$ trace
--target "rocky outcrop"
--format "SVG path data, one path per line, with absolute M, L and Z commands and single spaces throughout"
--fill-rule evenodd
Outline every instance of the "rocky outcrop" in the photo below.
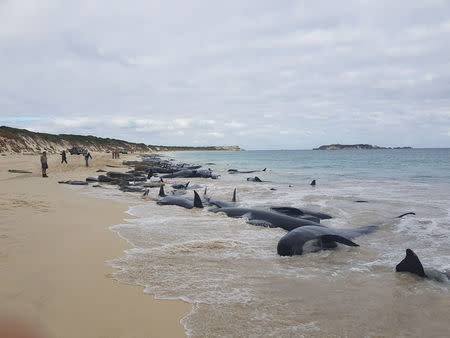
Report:
M 397 147 L 391 148 L 393 147 L 381 147 L 376 145 L 362 144 L 347 145 L 337 144 L 332 144 L 330 145 L 323 145 L 317 148 L 312 149 L 315 150 L 345 150 L 366 149 L 411 149 L 411 147 Z

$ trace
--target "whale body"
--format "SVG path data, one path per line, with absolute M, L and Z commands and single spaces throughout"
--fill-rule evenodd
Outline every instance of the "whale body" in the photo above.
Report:
M 359 236 L 371 233 L 377 230 L 379 226 L 367 226 L 354 229 L 334 229 L 326 227 L 310 226 L 302 226 L 291 231 L 280 239 L 277 246 L 277 253 L 281 256 L 285 256 L 300 255 L 304 253 L 304 247 L 307 242 L 314 241 L 313 246 L 314 251 L 334 248 L 338 245 L 335 243 L 341 243 L 348 246 L 360 246 L 353 242 L 352 239 Z
M 217 213 L 221 212 L 225 213 L 228 217 L 247 217 L 252 225 L 262 225 L 270 227 L 279 227 L 289 231 L 302 226 L 312 225 L 322 227 L 322 225 L 307 219 L 303 219 L 289 216 L 282 214 L 263 210 L 246 208 L 227 207 L 225 208 L 220 208 L 212 211 Z

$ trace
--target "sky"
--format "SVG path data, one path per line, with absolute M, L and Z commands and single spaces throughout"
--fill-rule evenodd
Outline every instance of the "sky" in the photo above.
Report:
M 450 0 L 361 1 L 274 1 L 225 1 L 171 0 L 159 1 L 75 0 L 0 0 L 0 125 L 58 134 L 67 133 L 108 137 L 149 144 L 194 146 L 213 145 L 238 145 L 245 149 L 308 149 L 330 143 L 352 144 L 365 143 L 382 146 L 450 147 Z

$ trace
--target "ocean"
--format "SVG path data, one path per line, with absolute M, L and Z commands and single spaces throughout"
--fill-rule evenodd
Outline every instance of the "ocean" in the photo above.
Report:
M 202 165 L 221 175 L 219 179 L 172 179 L 167 182 L 189 182 L 207 187 L 209 196 L 229 201 L 236 187 L 239 205 L 245 207 L 294 206 L 331 214 L 334 218 L 321 221 L 324 225 L 334 228 L 354 228 L 367 225 L 379 225 L 379 231 L 354 239 L 359 247 L 339 246 L 335 249 L 282 258 L 276 251 L 278 240 L 287 232 L 283 229 L 261 227 L 247 224 L 245 219 L 237 219 L 210 212 L 207 208 L 190 210 L 179 207 L 157 205 L 152 199 L 144 200 L 135 194 L 114 192 L 114 197 L 134 202 L 127 222 L 111 228 L 134 246 L 122 257 L 108 262 L 118 270 L 113 277 L 123 283 L 145 286 L 144 292 L 162 299 L 180 299 L 192 304 L 192 311 L 181 321 L 189 337 L 306 337 L 317 336 L 336 337 L 387 336 L 448 337 L 450 310 L 450 284 L 421 279 L 411 274 L 395 272 L 395 267 L 404 257 L 406 248 L 412 248 L 426 267 L 450 271 L 450 149 L 382 149 L 325 151 L 299 150 L 224 152 L 176 152 L 162 155 L 175 161 Z M 230 168 L 242 170 L 267 170 L 249 174 L 228 174 Z M 249 182 L 245 178 L 257 176 L 265 182 Z M 407 212 L 416 213 L 402 218 L 395 217 Z M 156 197 L 158 189 L 151 189 L 150 196 Z M 309 185 L 314 178 L 317 186 Z

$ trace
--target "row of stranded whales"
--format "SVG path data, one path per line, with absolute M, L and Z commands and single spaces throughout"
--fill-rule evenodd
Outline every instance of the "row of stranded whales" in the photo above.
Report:
M 234 189 L 231 203 L 206 197 L 206 187 L 205 190 L 205 199 L 203 202 L 196 191 L 194 191 L 194 199 L 170 196 L 165 195 L 163 187 L 160 187 L 159 198 L 156 203 L 164 205 L 177 205 L 188 209 L 197 208 L 203 208 L 204 204 L 217 207 L 211 211 L 218 213 L 224 213 L 229 217 L 244 217 L 248 219 L 248 223 L 254 225 L 270 227 L 279 227 L 289 231 L 286 235 L 281 238 L 277 247 L 277 253 L 282 256 L 300 255 L 307 252 L 336 248 L 338 242 L 339 243 L 350 246 L 359 246 L 351 240 L 357 237 L 369 234 L 377 230 L 379 226 L 366 226 L 354 229 L 335 229 L 329 228 L 320 224 L 320 219 L 329 219 L 333 217 L 330 215 L 309 210 L 290 207 L 271 207 L 271 211 L 247 208 L 243 208 L 235 207 L 236 201 L 236 189 Z M 409 212 L 398 216 L 399 217 L 415 213 Z M 312 244 L 305 250 L 306 243 Z
M 194 199 L 174 196 L 168 196 L 164 193 L 163 184 L 161 184 L 159 197 L 157 203 L 163 205 L 177 205 L 188 209 L 197 208 L 202 208 L 206 205 L 215 207 L 211 211 L 218 213 L 224 213 L 230 217 L 247 217 L 250 224 L 272 227 L 279 227 L 290 231 L 280 239 L 277 246 L 277 253 L 282 256 L 300 255 L 307 252 L 336 248 L 338 242 L 348 246 L 359 246 L 353 240 L 354 238 L 372 233 L 378 229 L 377 225 L 365 226 L 354 229 L 337 229 L 324 226 L 320 224 L 320 220 L 333 218 L 327 214 L 304 209 L 289 207 L 270 207 L 270 211 L 256 209 L 236 207 L 236 188 L 233 193 L 232 201 L 222 201 L 206 196 L 206 187 L 203 201 L 194 189 Z M 441 272 L 434 269 L 424 269 L 419 259 L 411 249 L 406 249 L 406 256 L 396 267 L 397 272 L 409 272 L 421 277 L 441 281 L 450 281 L 450 271 Z M 213 178 L 210 170 L 199 171 L 193 166 L 188 166 L 176 172 L 161 168 L 161 172 L 165 171 L 170 175 L 164 175 L 163 178 L 187 177 L 198 177 Z M 176 190 L 187 190 L 189 183 L 171 185 Z M 233 169 L 228 173 L 248 173 L 257 171 L 241 171 Z M 263 181 L 256 176 L 247 180 L 259 182 Z M 407 215 L 416 215 L 412 211 L 396 217 L 401 218 Z M 316 186 L 316 180 L 312 180 L 311 186 Z M 145 189 L 144 196 L 148 195 L 149 190 Z M 368 202 L 364 200 L 358 200 L 359 203 Z M 189 188 L 199 188 L 191 186 Z

